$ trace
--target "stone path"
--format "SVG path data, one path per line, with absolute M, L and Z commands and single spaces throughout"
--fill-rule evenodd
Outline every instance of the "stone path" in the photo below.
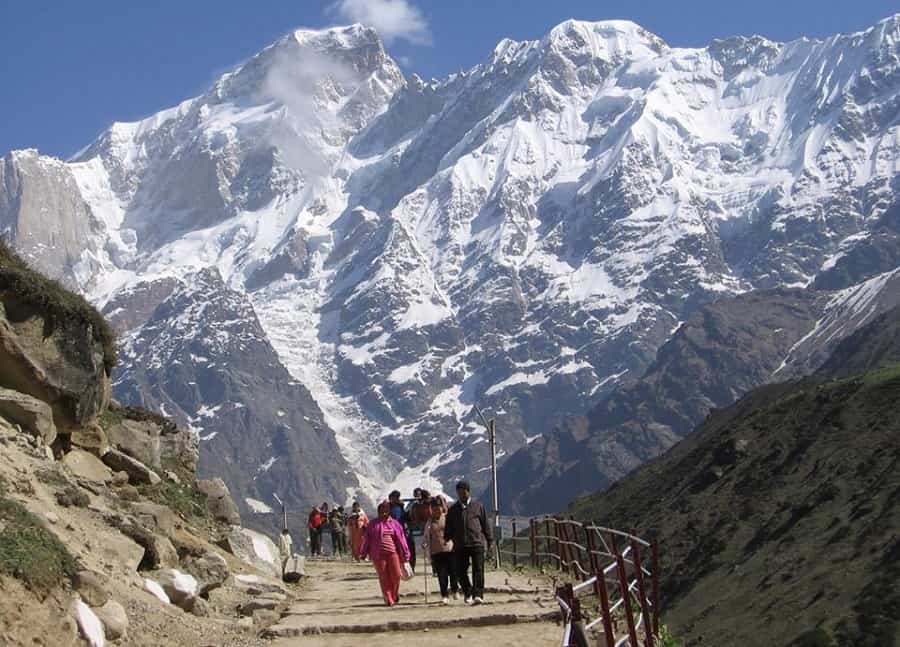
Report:
M 560 609 L 552 598 L 549 581 L 501 571 L 487 571 L 485 605 L 467 606 L 460 599 L 445 607 L 436 593 L 437 580 L 430 577 L 428 604 L 424 597 L 425 578 L 420 572 L 413 581 L 401 583 L 401 603 L 391 609 L 384 606 L 373 567 L 369 563 L 353 564 L 349 562 L 308 560 L 306 566 L 306 583 L 302 599 L 293 605 L 280 621 L 267 630 L 267 636 L 274 638 L 273 647 L 308 646 L 336 647 L 340 645 L 394 645 L 399 632 L 408 632 L 409 638 L 427 640 L 429 647 L 449 645 L 490 645 L 494 647 L 551 644 L 558 643 L 562 634 L 561 626 L 556 624 Z

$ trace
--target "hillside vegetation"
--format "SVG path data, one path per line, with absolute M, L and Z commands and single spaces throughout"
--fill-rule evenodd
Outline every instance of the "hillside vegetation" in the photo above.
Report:
M 578 500 L 570 509 L 577 517 L 657 535 L 663 547 L 663 592 L 666 618 L 689 645 L 834 645 L 883 647 L 900 644 L 900 466 L 900 364 L 885 361 L 897 347 L 886 343 L 899 316 L 896 309 L 847 339 L 834 357 L 855 358 L 856 377 L 838 377 L 840 363 L 829 362 L 816 379 L 768 386 L 753 391 L 729 409 L 714 411 L 696 432 L 659 459 L 643 467 L 607 491 Z

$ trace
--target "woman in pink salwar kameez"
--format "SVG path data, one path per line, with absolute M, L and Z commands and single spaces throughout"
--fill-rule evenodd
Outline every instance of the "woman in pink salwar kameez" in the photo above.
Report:
M 390 516 L 390 504 L 386 500 L 378 505 L 378 518 L 369 524 L 366 530 L 360 553 L 362 557 L 370 557 L 378 575 L 383 597 L 387 606 L 394 606 L 399 601 L 399 587 L 403 572 L 403 564 L 409 561 L 410 553 L 402 526 Z

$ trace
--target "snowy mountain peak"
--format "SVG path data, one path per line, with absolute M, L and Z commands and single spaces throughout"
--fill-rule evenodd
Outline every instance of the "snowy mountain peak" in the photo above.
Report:
M 757 288 L 808 285 L 824 272 L 843 287 L 868 276 L 851 266 L 896 208 L 899 74 L 896 16 L 859 35 L 778 44 L 756 36 L 716 41 L 706 48 L 673 48 L 635 23 L 566 21 L 537 41 L 504 40 L 478 66 L 435 83 L 403 76 L 374 31 L 360 25 L 291 32 L 217 81 L 207 93 L 133 124 L 115 124 L 73 162 L 52 172 L 28 161 L 0 166 L 0 228 L 18 232 L 16 244 L 100 303 L 145 314 L 122 319 L 138 340 L 158 305 L 190 276 L 212 266 L 239 302 L 238 315 L 252 306 L 267 342 L 294 379 L 307 386 L 361 480 L 376 490 L 400 467 L 410 480 L 482 477 L 487 452 L 472 414 L 473 404 L 493 410 L 501 424 L 501 449 L 510 453 L 556 424 L 564 413 L 581 413 L 624 380 L 641 374 L 680 323 L 709 301 Z M 62 213 L 58 227 L 49 227 L 44 213 Z M 157 318 L 157 328 L 174 326 L 177 318 Z M 890 246 L 874 257 L 892 264 Z
M 563 49 L 597 58 L 609 60 L 627 55 L 633 57 L 645 56 L 650 52 L 658 54 L 669 48 L 665 42 L 659 37 L 633 22 L 625 20 L 615 20 L 591 22 L 571 19 L 563 22 L 552 29 L 542 41 L 544 46 L 559 50 Z

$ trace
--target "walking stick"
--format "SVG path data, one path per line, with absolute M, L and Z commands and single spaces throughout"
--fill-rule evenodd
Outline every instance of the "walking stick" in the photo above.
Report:
M 428 605 L 428 576 L 430 552 L 430 545 L 429 550 L 425 550 L 423 541 L 423 549 L 425 560 L 425 566 L 423 572 L 425 579 L 425 604 Z

